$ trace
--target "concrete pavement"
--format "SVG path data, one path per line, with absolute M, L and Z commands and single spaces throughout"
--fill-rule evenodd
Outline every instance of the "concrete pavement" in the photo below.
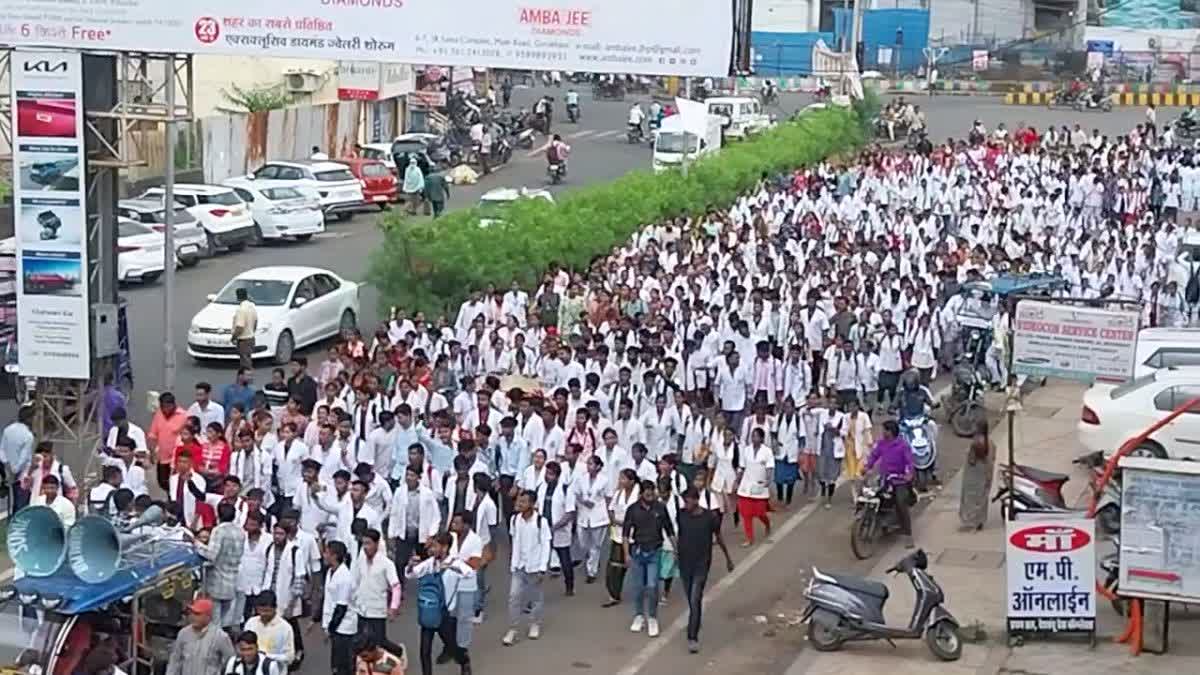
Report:
M 1195 639 L 1198 624 L 1180 610 L 1175 614 L 1170 655 L 1131 657 L 1126 646 L 1114 644 L 1112 638 L 1123 630 L 1124 622 L 1102 598 L 1097 613 L 1099 639 L 1095 649 L 1089 649 L 1086 639 L 1028 640 L 1022 646 L 1009 648 L 1005 637 L 1006 597 L 1004 524 L 994 507 L 982 532 L 960 532 L 958 516 L 960 481 L 957 476 L 914 527 L 916 540 L 930 558 L 930 570 L 946 593 L 946 606 L 964 626 L 964 636 L 981 631 L 980 640 L 966 643 L 961 660 L 951 663 L 938 662 L 922 641 L 899 641 L 894 649 L 885 642 L 850 643 L 836 653 L 803 652 L 784 675 L 843 675 L 847 673 L 888 673 L 892 675 L 922 675 L 933 672 L 949 675 L 1000 675 L 1006 673 L 1032 675 L 1148 675 L 1165 672 L 1195 672 L 1200 666 L 1200 646 Z M 1088 472 L 1073 466 L 1071 461 L 1084 452 L 1076 440 L 1075 425 L 1078 420 L 1081 385 L 1054 382 L 1027 395 L 1015 426 L 1016 461 L 1072 475 L 1065 494 L 1068 504 L 1086 506 Z M 905 551 L 897 548 L 882 554 L 868 576 L 887 583 L 892 595 L 884 612 L 889 622 L 904 626 L 912 612 L 914 593 L 906 576 L 889 576 L 885 572 Z M 998 463 L 1006 461 L 1007 435 L 1004 423 L 992 437 L 998 452 Z M 1106 554 L 1112 545 L 1106 541 L 1098 543 L 1097 556 Z

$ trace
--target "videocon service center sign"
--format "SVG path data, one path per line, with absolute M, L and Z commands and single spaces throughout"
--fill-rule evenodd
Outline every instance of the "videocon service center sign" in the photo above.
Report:
M 0 0 L 0 43 L 11 45 L 156 52 L 258 56 L 575 71 L 694 76 L 728 75 L 733 34 L 733 14 L 729 0 L 381 0 L 207 0 L 203 2 L 169 2 L 165 0 L 90 0 L 82 3 L 41 0 Z

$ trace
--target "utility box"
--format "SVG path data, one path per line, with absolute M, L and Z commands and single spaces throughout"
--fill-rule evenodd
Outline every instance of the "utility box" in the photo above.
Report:
M 120 353 L 118 306 L 114 304 L 96 304 L 91 307 L 91 332 L 93 339 L 93 358 L 104 358 L 114 356 Z

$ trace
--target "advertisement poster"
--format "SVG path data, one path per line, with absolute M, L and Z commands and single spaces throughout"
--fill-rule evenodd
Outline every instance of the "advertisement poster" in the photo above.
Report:
M 728 76 L 733 36 L 733 14 L 728 0 L 547 0 L 317 0 L 207 0 L 203 3 L 126 0 L 103 3 L 0 0 L 0 42 L 18 46 L 48 46 L 87 49 L 308 58 L 593 72 L 693 76 Z
M 354 100 L 373 101 L 379 99 L 381 84 L 381 64 L 377 62 L 349 61 L 341 61 L 338 65 L 338 83 L 337 94 L 339 101 Z
M 1192 462 L 1133 457 L 1120 459 L 1122 486 L 1122 504 L 1120 570 L 1120 588 L 1123 595 L 1192 603 L 1200 602 L 1200 520 L 1195 516 L 1200 510 L 1200 466 Z
M 1110 309 L 1082 307 L 1027 300 L 1018 303 L 1014 325 L 1013 356 L 1014 371 L 1018 374 L 1037 377 L 1053 377 L 1088 382 L 1099 379 L 1107 381 L 1126 381 L 1133 373 L 1139 315 L 1137 309 Z
M 1094 632 L 1096 612 L 1094 519 L 1059 515 L 1021 513 L 1017 521 L 1008 521 L 1006 532 L 1007 600 L 1007 623 L 1009 633 Z
M 18 364 L 21 377 L 90 378 L 90 356 L 87 251 L 82 108 L 82 59 L 79 53 L 13 51 L 10 59 L 13 109 L 14 223 L 18 264 L 17 309 Z

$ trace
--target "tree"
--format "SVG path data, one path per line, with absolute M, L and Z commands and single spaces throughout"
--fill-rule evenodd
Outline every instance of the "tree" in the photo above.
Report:
M 223 89 L 221 92 L 226 101 L 235 106 L 241 111 L 252 113 L 281 109 L 293 103 L 293 97 L 280 86 L 269 86 L 250 88 L 244 88 L 231 84 L 228 90 Z

